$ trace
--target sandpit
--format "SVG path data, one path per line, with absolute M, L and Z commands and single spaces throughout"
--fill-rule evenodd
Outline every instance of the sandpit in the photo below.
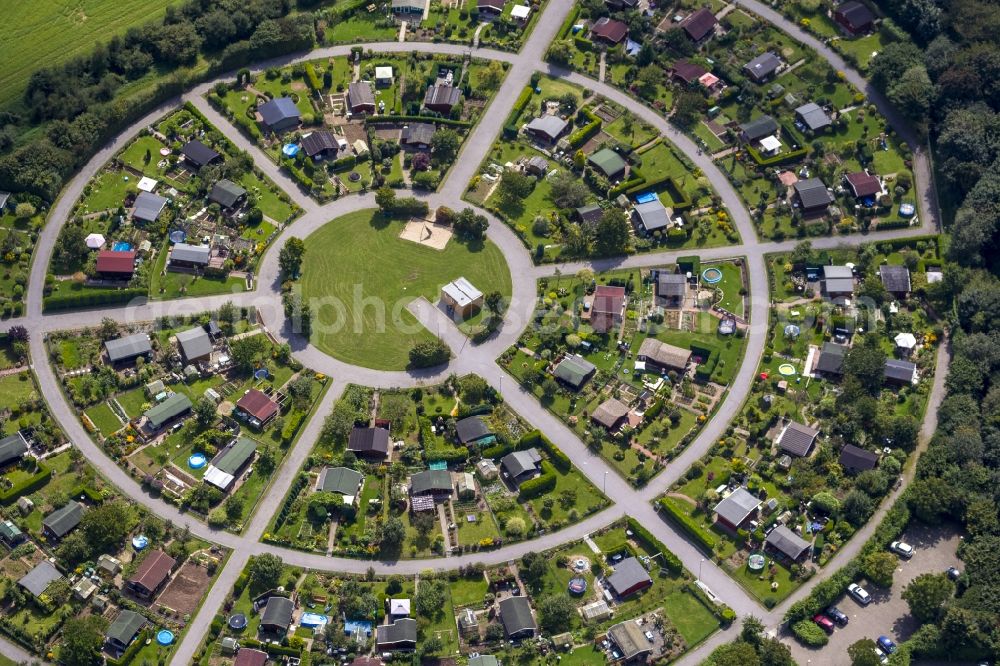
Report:
M 439 250 L 444 250 L 453 233 L 450 227 L 430 222 L 420 219 L 412 218 L 404 227 L 400 234 L 400 238 Z

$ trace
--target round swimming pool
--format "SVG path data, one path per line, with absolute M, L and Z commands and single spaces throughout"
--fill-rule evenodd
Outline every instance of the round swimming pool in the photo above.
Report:
M 717 268 L 711 267 L 704 270 L 701 277 L 704 282 L 708 284 L 715 284 L 721 281 L 723 276 L 721 270 Z
M 138 535 L 132 539 L 132 546 L 138 550 L 141 550 L 148 546 L 149 541 L 147 537 L 143 535 Z
M 749 556 L 748 561 L 748 568 L 753 571 L 759 571 L 764 568 L 766 561 L 765 557 L 759 553 L 754 553 Z
M 791 376 L 796 374 L 796 369 L 792 364 L 784 363 L 786 364 L 781 364 L 778 368 L 779 373 L 784 376 Z
M 206 465 L 207 461 L 206 456 L 201 453 L 194 453 L 189 457 L 188 464 L 191 469 L 200 469 Z
M 157 641 L 160 645 L 167 646 L 173 643 L 174 639 L 174 635 L 172 631 L 165 629 L 161 629 L 157 634 Z
M 269 371 L 265 368 L 260 368 L 254 372 L 254 378 L 259 380 L 260 379 L 265 379 L 269 377 Z
M 170 232 L 169 236 L 170 242 L 175 244 L 179 243 L 183 243 L 186 239 L 186 232 L 178 229 Z

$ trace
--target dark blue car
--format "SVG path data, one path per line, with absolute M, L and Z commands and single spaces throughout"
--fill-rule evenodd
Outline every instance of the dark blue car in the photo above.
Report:
M 878 636 L 877 644 L 882 650 L 888 654 L 894 653 L 897 649 L 896 644 L 890 639 L 886 636 Z

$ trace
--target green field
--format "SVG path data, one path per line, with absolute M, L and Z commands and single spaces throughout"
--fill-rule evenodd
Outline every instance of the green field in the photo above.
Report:
M 96 41 L 105 41 L 113 35 L 162 16 L 166 6 L 177 3 L 172 0 L 76 0 L 72 2 L 61 0 L 39 0 L 32 2 L 4 3 L 5 19 L 0 27 L 0 62 L 5 63 L 0 73 L 0 106 L 7 107 L 12 101 L 20 99 L 31 73 L 41 66 L 52 66 L 73 57 L 90 51 Z
M 377 369 L 401 369 L 407 365 L 409 351 L 415 342 L 430 340 L 433 335 L 421 326 L 405 307 L 414 297 L 423 296 L 433 303 L 438 301 L 441 286 L 462 275 L 484 293 L 498 291 L 508 298 L 511 292 L 511 277 L 501 252 L 489 242 L 479 248 L 452 240 L 440 251 L 398 238 L 404 222 L 396 221 L 387 222 L 371 211 L 361 211 L 334 220 L 309 237 L 302 273 L 302 297 L 314 307 L 312 342 L 321 350 L 343 361 Z

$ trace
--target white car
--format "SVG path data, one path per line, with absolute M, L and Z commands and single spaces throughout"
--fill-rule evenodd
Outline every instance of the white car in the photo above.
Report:
M 871 601 L 871 596 L 864 588 L 855 583 L 853 583 L 848 586 L 847 590 L 848 594 L 860 604 L 866 607 Z
M 875 646 L 874 651 L 878 659 L 881 664 L 888 664 L 888 656 L 879 648 Z
M 894 552 L 905 559 L 911 559 L 914 553 L 914 549 L 911 545 L 901 541 L 896 541 L 891 543 L 890 550 Z

